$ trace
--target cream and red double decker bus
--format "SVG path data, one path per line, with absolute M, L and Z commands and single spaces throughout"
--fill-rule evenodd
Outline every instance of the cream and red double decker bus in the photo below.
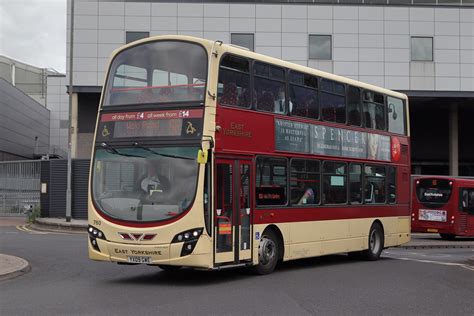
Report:
M 184 36 L 159 36 L 134 42 L 119 49 L 112 56 L 100 103 L 90 175 L 89 216 L 89 255 L 91 259 L 128 264 L 143 263 L 169 269 L 188 267 L 208 269 L 250 265 L 259 274 L 271 273 L 278 262 L 344 252 L 371 260 L 378 259 L 383 249 L 408 242 L 410 238 L 410 161 L 407 97 L 402 94 L 266 56 L 220 42 Z

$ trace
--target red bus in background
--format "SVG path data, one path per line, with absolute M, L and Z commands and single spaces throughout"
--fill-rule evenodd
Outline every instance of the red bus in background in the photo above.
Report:
M 419 177 L 413 177 L 412 220 L 412 232 L 433 233 L 439 233 L 442 239 L 452 240 L 457 236 L 474 236 L 474 179 L 437 176 L 427 176 Z

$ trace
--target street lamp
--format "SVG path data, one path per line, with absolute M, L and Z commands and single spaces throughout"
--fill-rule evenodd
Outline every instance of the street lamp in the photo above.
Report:
M 66 222 L 71 222 L 72 196 L 71 188 L 72 176 L 72 161 L 71 157 L 72 153 L 72 113 L 73 91 L 72 92 L 73 80 L 73 49 L 74 27 L 74 0 L 71 0 L 70 29 L 70 38 L 69 61 L 69 109 L 68 118 L 69 116 L 68 125 L 69 129 L 68 136 L 68 148 L 67 171 L 67 177 L 66 200 Z

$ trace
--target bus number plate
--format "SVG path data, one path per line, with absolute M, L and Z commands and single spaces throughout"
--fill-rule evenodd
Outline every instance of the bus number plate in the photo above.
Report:
M 419 220 L 430 221 L 442 222 L 446 222 L 447 218 L 447 211 L 445 210 L 432 210 L 420 209 L 419 212 Z
M 151 263 L 151 257 L 141 256 L 128 256 L 127 259 L 128 262 L 131 263 Z

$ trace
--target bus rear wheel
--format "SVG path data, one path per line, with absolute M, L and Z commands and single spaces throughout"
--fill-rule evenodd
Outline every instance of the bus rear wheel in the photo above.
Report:
M 367 250 L 361 252 L 362 258 L 366 260 L 373 261 L 378 260 L 383 250 L 384 246 L 384 233 L 382 227 L 379 223 L 373 223 L 369 231 L 368 246 Z
M 456 236 L 457 235 L 451 234 L 440 233 L 440 237 L 444 240 L 455 240 Z
M 279 249 L 278 240 L 275 234 L 270 230 L 264 232 L 260 240 L 258 250 L 258 258 L 259 264 L 253 267 L 254 273 L 261 275 L 268 274 L 274 271 L 278 261 L 279 255 Z

